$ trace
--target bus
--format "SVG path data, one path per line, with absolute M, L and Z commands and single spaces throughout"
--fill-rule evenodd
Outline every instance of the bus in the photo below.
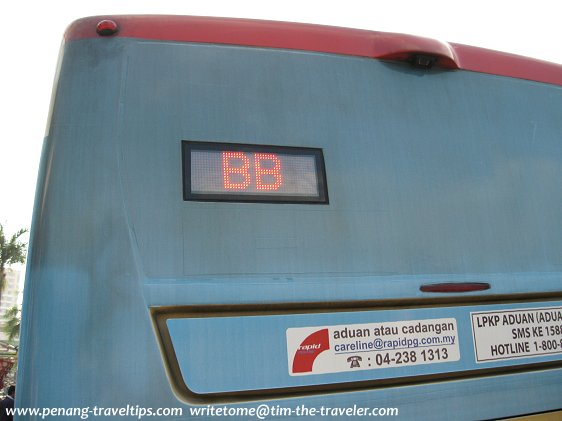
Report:
M 127 15 L 92 17 L 75 21 L 66 31 L 57 72 L 38 181 L 25 286 L 16 404 L 26 420 L 48 415 L 83 417 L 156 414 L 162 419 L 204 419 L 225 415 L 246 419 L 385 416 L 421 420 L 484 420 L 529 415 L 560 416 L 562 401 L 562 65 L 489 50 L 406 35 L 294 23 L 201 17 Z

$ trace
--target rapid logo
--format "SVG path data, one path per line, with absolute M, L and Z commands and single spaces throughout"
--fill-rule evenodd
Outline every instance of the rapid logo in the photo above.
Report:
M 292 373 L 304 373 L 312 371 L 313 364 L 318 355 L 323 352 L 330 349 L 328 329 L 322 329 L 311 334 L 303 341 L 297 349 L 293 358 Z

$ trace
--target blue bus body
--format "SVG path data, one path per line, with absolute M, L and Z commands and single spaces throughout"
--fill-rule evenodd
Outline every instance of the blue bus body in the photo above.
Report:
M 562 87 L 550 84 L 462 70 L 420 69 L 406 64 L 338 54 L 206 43 L 100 37 L 75 40 L 64 44 L 39 177 L 25 290 L 16 405 L 23 408 L 124 407 L 128 406 L 183 408 L 183 416 L 168 419 L 191 419 L 189 408 L 210 405 L 236 407 L 277 406 L 399 408 L 399 419 L 458 420 L 490 419 L 562 409 L 562 341 L 532 334 L 541 323 L 524 319 L 547 314 L 554 320 L 562 306 Z M 328 204 L 183 200 L 182 141 L 317 148 L 323 152 Z M 424 349 L 390 344 L 375 365 L 372 337 L 387 323 L 407 342 L 409 329 L 424 329 L 430 319 L 455 337 L 446 361 L 440 356 L 416 365 L 397 363 L 397 352 L 420 358 Z M 336 334 L 358 338 L 338 347 L 345 359 L 362 355 L 360 370 L 352 366 L 297 372 L 294 360 L 302 348 L 298 329 L 329 332 L 332 353 Z M 515 313 L 513 343 L 492 345 L 492 359 L 476 355 L 486 346 L 480 322 Z M 480 283 L 490 288 L 466 293 L 420 291 L 421 285 Z M 541 349 L 530 356 L 523 347 Z M 370 336 L 364 346 L 360 331 Z

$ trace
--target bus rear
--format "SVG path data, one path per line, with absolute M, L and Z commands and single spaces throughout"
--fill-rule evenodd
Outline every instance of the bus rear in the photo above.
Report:
M 65 35 L 39 177 L 25 289 L 17 399 L 19 408 L 95 408 L 160 410 L 161 419 L 209 418 L 221 409 L 242 419 L 265 417 L 397 415 L 405 419 L 488 419 L 547 412 L 562 408 L 562 76 L 561 66 L 495 52 L 403 35 L 298 24 L 190 17 L 120 16 L 77 20 Z

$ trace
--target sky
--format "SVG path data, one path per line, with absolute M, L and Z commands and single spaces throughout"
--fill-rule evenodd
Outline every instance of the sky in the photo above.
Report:
M 429 0 L 407 1 L 347 0 L 343 1 L 291 0 L 278 1 L 176 0 L 64 0 L 47 2 L 33 1 L 4 1 L 0 7 L 2 19 L 2 64 L 0 68 L 1 99 L 0 140 L 0 221 L 8 234 L 31 226 L 31 221 L 36 179 L 49 108 L 51 92 L 58 54 L 65 29 L 72 21 L 85 16 L 124 14 L 165 14 L 248 18 L 311 23 L 417 35 L 524 55 L 562 64 L 560 16 L 556 1 L 537 0 L 533 1 L 443 1 Z

